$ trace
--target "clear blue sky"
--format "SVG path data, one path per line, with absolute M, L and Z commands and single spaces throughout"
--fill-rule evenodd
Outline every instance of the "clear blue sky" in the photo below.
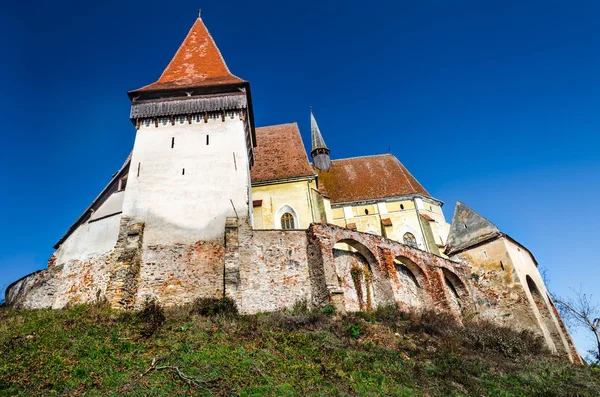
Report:
M 456 199 L 465 202 L 532 250 L 541 265 L 548 269 L 552 290 L 562 295 L 571 287 L 594 291 L 600 279 L 598 244 L 600 177 L 600 64 L 599 3 L 591 1 L 415 1 L 359 2 L 307 1 L 294 5 L 279 1 L 192 2 L 112 1 L 98 2 L 8 2 L 0 15 L 2 145 L 0 151 L 0 216 L 0 288 L 30 272 L 44 267 L 54 244 L 106 184 L 132 148 L 135 130 L 128 119 L 129 103 L 126 93 L 156 80 L 191 27 L 198 7 L 204 8 L 203 18 L 233 73 L 251 82 L 257 126 L 299 121 L 305 143 L 309 142 L 309 105 L 313 109 L 334 158 L 384 153 L 390 149 L 434 196 L 445 202 L 445 216 L 450 221 Z M 589 343 L 583 333 L 575 337 L 581 350 Z

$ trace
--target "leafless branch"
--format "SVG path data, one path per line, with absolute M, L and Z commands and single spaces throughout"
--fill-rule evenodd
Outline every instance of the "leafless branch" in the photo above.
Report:
M 167 370 L 170 371 L 180 379 L 190 384 L 209 390 L 210 381 L 200 379 L 187 375 L 180 370 L 179 367 L 173 366 L 156 366 L 162 359 L 153 358 L 152 362 L 149 368 L 145 372 L 140 375 L 140 379 L 141 378 L 149 373 L 153 371 Z
M 581 326 L 591 331 L 595 335 L 597 344 L 597 351 L 595 355 L 600 358 L 600 303 L 596 303 L 593 298 L 593 294 L 585 294 L 581 289 L 578 291 L 573 290 L 573 297 L 566 298 L 554 297 L 556 305 L 563 319 L 572 327 Z

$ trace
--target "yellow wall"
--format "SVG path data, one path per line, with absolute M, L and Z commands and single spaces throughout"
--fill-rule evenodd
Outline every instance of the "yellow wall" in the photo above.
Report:
M 440 206 L 423 202 L 420 211 L 435 220 L 429 221 L 418 217 L 413 200 L 400 200 L 389 202 L 380 202 L 375 204 L 338 207 L 332 209 L 333 224 L 344 227 L 351 223 L 355 224 L 358 231 L 365 232 L 372 232 L 403 243 L 403 237 L 406 232 L 410 232 L 415 236 L 419 249 L 425 250 L 438 254 L 439 250 L 435 247 L 428 247 L 423 234 L 423 228 L 426 221 L 431 227 L 433 236 L 436 244 L 444 244 L 448 234 L 449 226 L 446 222 Z M 381 221 L 388 218 L 392 221 L 392 226 L 383 227 Z M 348 213 L 352 217 L 345 218 Z M 422 221 L 423 225 L 418 222 Z
M 282 206 L 288 205 L 295 211 L 295 228 L 305 229 L 313 222 L 325 222 L 334 224 L 341 227 L 346 227 L 351 223 L 355 224 L 358 231 L 374 233 L 401 242 L 406 231 L 412 233 L 416 238 L 419 249 L 435 253 L 439 252 L 436 248 L 428 246 L 423 235 L 423 230 L 420 221 L 430 223 L 435 243 L 444 244 L 447 236 L 449 226 L 446 222 L 439 206 L 425 202 L 419 205 L 421 211 L 435 220 L 430 222 L 418 217 L 414 200 L 403 200 L 392 202 L 382 202 L 365 205 L 354 205 L 332 208 L 328 200 L 320 195 L 316 190 L 316 185 L 314 181 L 301 180 L 297 181 L 252 187 L 252 194 L 253 200 L 262 200 L 262 206 L 253 208 L 255 229 L 277 229 L 281 228 L 280 219 Z M 383 227 L 381 221 L 388 218 L 392 221 L 392 226 Z
M 314 181 L 301 180 L 297 181 L 269 185 L 255 186 L 252 187 L 252 197 L 253 201 L 262 200 L 262 206 L 253 208 L 254 212 L 254 229 L 280 229 L 280 218 L 278 211 L 285 205 L 289 206 L 295 211 L 295 229 L 305 229 L 314 221 L 319 221 L 318 210 L 314 208 L 315 202 L 314 198 L 311 206 L 309 193 L 315 195 L 316 191 L 310 191 L 310 188 L 316 188 Z M 327 202 L 325 203 L 325 210 L 331 209 Z

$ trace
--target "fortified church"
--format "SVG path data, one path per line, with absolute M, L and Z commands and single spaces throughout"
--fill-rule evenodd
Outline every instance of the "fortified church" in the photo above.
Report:
M 62 307 L 71 303 L 86 303 L 105 298 L 114 308 L 138 308 L 147 297 L 153 297 L 165 305 L 185 304 L 201 297 L 231 297 L 243 313 L 283 310 L 302 300 L 315 307 L 331 304 L 341 313 L 393 304 L 401 308 L 429 308 L 487 319 L 519 329 L 530 329 L 543 336 L 550 350 L 574 362 L 580 359 L 541 278 L 535 258 L 528 249 L 462 203 L 457 203 L 451 225 L 446 222 L 441 201 L 431 196 L 395 156 L 388 154 L 334 160 L 311 111 L 310 160 L 296 123 L 255 127 L 250 83 L 232 74 L 203 22 L 199 17 L 158 81 L 128 93 L 131 103 L 130 117 L 137 134 L 132 152 L 106 187 L 60 239 L 46 269 L 30 274 L 7 287 L 6 303 L 25 308 Z

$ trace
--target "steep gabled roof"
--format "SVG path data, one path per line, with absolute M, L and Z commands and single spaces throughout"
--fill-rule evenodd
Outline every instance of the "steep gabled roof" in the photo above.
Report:
M 157 81 L 132 92 L 172 89 L 222 85 L 245 82 L 243 80 L 231 74 L 219 50 L 201 18 L 197 18 L 194 24 L 173 58 Z
M 254 150 L 255 156 L 255 163 L 251 170 L 251 177 L 252 183 L 279 180 L 300 177 L 313 176 L 314 173 L 308 159 L 297 123 L 291 123 L 278 125 L 256 128 L 256 139 L 257 145 Z
M 333 160 L 329 171 L 320 171 L 315 169 L 318 173 L 319 190 L 330 197 L 332 204 L 370 200 L 414 194 L 430 195 L 400 162 L 396 157 L 390 154 Z
M 458 201 L 456 205 L 446 244 L 446 254 L 450 255 L 488 240 L 501 235 L 500 231 L 495 225 L 463 203 Z

